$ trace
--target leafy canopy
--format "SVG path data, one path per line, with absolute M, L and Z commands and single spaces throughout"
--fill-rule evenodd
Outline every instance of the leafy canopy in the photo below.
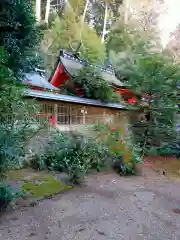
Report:
M 34 15 L 31 4 L 32 4 L 31 0 L 1 0 L 0 5 L 0 46 L 3 46 L 7 54 L 7 67 L 11 69 L 14 73 L 18 73 L 21 69 L 28 68 L 32 65 L 32 56 L 35 51 L 35 46 L 39 43 L 41 36 L 40 31 L 39 31 L 35 21 Z
M 153 101 L 151 105 L 152 108 L 163 108 L 174 107 L 176 103 L 178 90 L 177 87 L 180 82 L 179 66 L 175 63 L 169 57 L 165 55 L 161 52 L 157 52 L 149 51 L 151 49 L 151 45 L 147 42 L 143 42 L 142 40 L 132 46 L 132 48 L 124 52 L 121 52 L 116 55 L 116 61 L 113 62 L 117 71 L 120 74 L 126 77 L 128 85 L 134 90 L 141 93 L 150 93 L 153 97 Z
M 23 0 L 2 0 L 0 3 L 0 179 L 4 172 L 12 168 L 20 166 L 21 158 L 24 153 L 24 147 L 27 143 L 28 139 L 32 137 L 37 132 L 41 126 L 37 123 L 36 119 L 29 116 L 34 116 L 38 111 L 34 105 L 23 100 L 22 85 L 18 83 L 20 76 L 19 74 L 22 73 L 31 67 L 33 62 L 33 54 L 40 39 L 40 33 L 35 24 L 36 23 L 32 12 L 30 0 L 25 1 Z
M 87 22 L 82 23 L 82 16 L 77 16 L 72 8 L 66 8 L 62 16 L 56 16 L 56 17 L 50 29 L 46 30 L 44 37 L 44 42 L 43 40 L 42 46 L 45 52 L 49 55 L 54 56 L 54 60 L 58 54 L 60 49 L 64 49 L 68 51 L 72 52 L 76 51 L 81 42 L 81 46 L 79 52 L 82 58 L 88 60 L 89 62 L 98 64 L 104 62 L 106 55 L 105 45 L 101 43 L 101 38 L 97 35 L 95 30 L 88 26 Z
M 147 145 L 152 145 L 150 146 L 158 145 L 165 142 L 170 143 L 177 141 L 177 134 L 175 126 L 176 122 L 177 107 L 178 101 L 178 86 L 180 83 L 180 70 L 179 65 L 175 63 L 165 51 L 160 51 L 151 41 L 140 36 L 139 32 L 133 31 L 135 32 L 130 31 L 124 27 L 124 29 L 116 29 L 110 33 L 109 50 L 111 54 L 111 60 L 119 77 L 123 78 L 127 85 L 135 91 L 143 95 L 147 94 L 151 95 L 152 100 L 148 109 L 143 110 L 148 113 L 150 117 L 149 121 L 142 123 L 133 123 L 133 131 L 135 135 L 135 141 L 142 144 L 142 146 Z M 117 43 L 119 38 L 119 44 Z
M 121 99 L 120 98 L 113 90 L 106 80 L 103 79 L 100 72 L 93 70 L 91 69 L 93 68 L 86 68 L 81 71 L 78 72 L 76 76 L 71 80 L 73 84 L 74 85 L 67 83 L 67 86 L 66 84 L 65 88 L 69 93 L 72 93 L 72 91 L 74 88 L 74 86 L 80 86 L 80 87 L 82 90 L 83 97 L 91 99 L 101 100 L 102 101 L 109 102 L 113 102 L 120 103 Z

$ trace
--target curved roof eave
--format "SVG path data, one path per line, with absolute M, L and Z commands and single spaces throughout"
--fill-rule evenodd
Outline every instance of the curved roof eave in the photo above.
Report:
M 38 87 L 44 89 L 55 90 L 59 90 L 59 89 L 55 87 L 50 83 L 43 77 L 38 74 L 39 73 L 33 72 L 29 72 L 31 73 L 27 73 L 23 74 L 25 75 L 25 80 L 27 83 L 27 85 L 32 85 L 30 86 Z

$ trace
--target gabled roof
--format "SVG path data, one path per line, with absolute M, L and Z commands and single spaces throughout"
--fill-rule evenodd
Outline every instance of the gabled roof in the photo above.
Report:
M 103 66 L 98 66 L 90 64 L 86 61 L 82 60 L 77 56 L 73 54 L 62 51 L 60 53 L 60 61 L 63 65 L 65 69 L 70 76 L 75 76 L 78 72 L 80 70 L 84 68 L 85 67 L 91 67 L 99 71 L 100 71 L 101 74 L 103 79 L 107 81 L 108 83 L 113 84 L 117 86 L 123 86 L 123 84 L 120 80 L 119 81 L 115 75 L 115 73 L 111 66 L 107 66 L 109 67 L 102 65 Z

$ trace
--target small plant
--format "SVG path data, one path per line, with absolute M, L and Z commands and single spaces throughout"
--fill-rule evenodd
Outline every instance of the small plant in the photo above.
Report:
M 122 134 L 122 129 L 120 128 L 116 128 L 107 124 L 99 124 L 94 126 L 94 131 L 98 132 L 97 137 L 99 141 L 105 143 L 103 144 L 107 146 L 109 155 L 112 161 L 112 165 L 113 169 L 121 175 L 133 175 L 135 172 L 135 163 L 138 162 L 142 162 L 142 160 L 139 155 L 137 151 L 137 147 L 136 146 L 136 151 L 135 153 L 135 148 L 133 154 L 130 149 L 129 151 L 126 145 L 122 140 L 121 138 Z
M 135 174 L 135 170 L 134 163 L 133 162 L 129 162 L 125 164 L 124 163 L 121 173 L 119 174 L 125 176 L 130 175 L 134 175 Z
M 142 150 L 142 148 L 138 146 L 134 146 L 132 152 L 132 162 L 136 164 L 137 163 L 143 163 L 143 160 L 141 156 Z
M 35 154 L 35 157 L 34 155 L 30 163 L 30 166 L 35 169 L 42 170 L 46 169 L 46 165 L 44 159 L 44 154 L 40 153 L 39 154 Z
M 18 193 L 15 193 L 12 188 L 8 185 L 0 184 L 0 213 L 7 207 L 10 202 L 11 202 L 19 196 Z

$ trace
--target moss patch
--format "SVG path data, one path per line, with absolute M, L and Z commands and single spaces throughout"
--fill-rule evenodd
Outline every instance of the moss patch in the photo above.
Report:
M 60 192 L 68 190 L 72 188 L 71 186 L 67 186 L 50 176 L 44 176 L 40 175 L 39 177 L 38 175 L 31 178 L 32 179 L 25 180 L 23 185 L 22 186 L 22 190 L 24 190 L 26 192 L 30 193 L 31 197 L 37 198 L 46 197 L 56 194 Z

